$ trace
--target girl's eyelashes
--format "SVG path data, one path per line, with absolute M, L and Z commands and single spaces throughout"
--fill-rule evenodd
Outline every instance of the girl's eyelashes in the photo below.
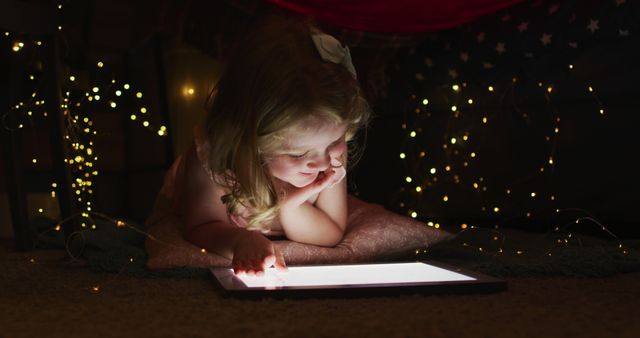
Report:
M 299 155 L 295 154 L 288 154 L 288 156 L 295 159 L 299 159 L 304 158 L 307 154 L 309 152 L 305 152 L 305 153 Z
M 287 154 L 288 157 L 295 159 L 301 159 L 305 157 L 309 154 L 309 151 L 304 152 L 306 153 L 298 154 Z M 341 144 L 341 143 L 343 140 L 343 138 L 339 138 L 339 139 L 331 143 L 325 150 L 326 151 L 330 150 Z

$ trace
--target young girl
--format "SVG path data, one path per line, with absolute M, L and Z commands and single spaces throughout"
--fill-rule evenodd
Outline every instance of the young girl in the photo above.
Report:
M 172 168 L 174 176 L 178 176 L 174 188 L 174 200 L 184 224 L 183 233 L 186 239 L 198 246 L 230 258 L 236 273 L 261 274 L 270 266 L 286 270 L 285 261 L 269 238 L 281 235 L 292 241 L 322 246 L 334 246 L 341 241 L 347 224 L 347 163 L 348 143 L 368 121 L 368 106 L 360 90 L 348 50 L 335 39 L 296 19 L 277 17 L 260 22 L 236 47 L 214 91 L 205 130 L 196 132 L 196 142 L 180 160 L 180 170 Z

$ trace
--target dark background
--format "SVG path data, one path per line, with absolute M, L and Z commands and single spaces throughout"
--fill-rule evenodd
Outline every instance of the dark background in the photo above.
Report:
M 351 46 L 354 62 L 374 112 L 362 158 L 350 173 L 351 191 L 358 196 L 404 214 L 457 231 L 463 225 L 517 227 L 544 232 L 558 226 L 604 235 L 597 223 L 589 221 L 573 226 L 576 219 L 589 216 L 621 237 L 639 237 L 637 157 L 638 99 L 638 3 L 618 4 L 614 1 L 525 2 L 448 31 L 412 35 L 396 44 L 381 42 L 365 35 L 354 38 L 351 33 L 331 26 L 323 27 Z M 64 84 L 79 94 L 97 84 L 106 85 L 115 78 L 144 93 L 143 100 L 120 98 L 118 110 L 98 105 L 89 108 L 97 133 L 93 138 L 100 174 L 94 179 L 93 210 L 142 223 L 150 210 L 166 169 L 189 141 L 191 125 L 202 120 L 205 94 L 213 83 L 234 39 L 240 37 L 244 28 L 257 17 L 278 10 L 259 1 L 66 1 L 58 17 L 63 25 L 63 59 L 66 74 L 74 74 L 79 80 Z M 33 211 L 42 206 L 50 189 L 51 158 L 46 146 L 47 118 L 24 118 L 24 110 L 3 109 L 5 125 L 25 119 L 27 127 L 20 130 L 26 189 L 46 196 L 31 201 Z M 2 37 L 2 70 L 22 67 L 26 76 L 38 70 L 38 49 L 25 48 L 19 57 L 10 50 L 17 37 L 26 42 L 30 37 L 17 34 Z M 35 85 L 26 80 L 18 83 L 2 80 L 3 106 L 11 106 L 21 95 L 28 96 Z M 145 128 L 128 116 L 143 105 L 149 109 L 150 128 Z M 185 78 L 197 88 L 196 97 L 186 98 L 182 93 Z M 469 140 L 443 149 L 442 144 L 469 132 Z M 159 137 L 155 131 L 162 124 L 169 129 L 169 137 Z M 599 19 L 599 29 L 593 33 L 585 27 L 594 19 Z M 471 187 L 482 176 L 486 192 Z M 547 47 L 539 39 L 544 33 L 553 35 Z M 528 22 L 527 30 L 521 33 L 517 28 L 521 22 Z M 479 155 L 474 161 L 464 157 L 473 151 Z M 427 171 L 437 167 L 437 182 Z M 456 118 L 450 108 L 452 104 L 460 108 Z M 107 65 L 99 70 L 95 65 L 101 59 Z M 456 93 L 450 87 L 456 83 L 463 89 Z M 503 53 L 496 50 L 500 42 L 506 47 Z M 422 98 L 429 98 L 428 106 L 421 106 Z M 487 126 L 481 122 L 483 116 L 490 117 Z M 555 164 L 545 166 L 550 155 Z M 44 213 L 55 218 L 55 209 Z M 488 85 L 495 86 L 495 92 L 487 92 Z M 16 94 L 7 98 L 8 87 Z M 587 91 L 588 86 L 595 88 L 595 95 Z M 442 169 L 451 164 L 451 173 Z M 428 155 L 420 159 L 420 150 Z

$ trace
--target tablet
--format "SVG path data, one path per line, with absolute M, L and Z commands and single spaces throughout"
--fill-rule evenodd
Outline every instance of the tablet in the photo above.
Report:
M 249 276 L 245 274 L 235 275 L 231 268 L 212 268 L 211 271 L 216 282 L 227 295 L 254 297 L 285 296 L 371 296 L 407 293 L 424 293 L 428 294 L 447 293 L 485 293 L 506 290 L 507 284 L 504 280 L 475 272 L 465 270 L 434 261 L 332 265 L 289 266 L 287 272 L 282 272 L 272 268 L 266 270 L 263 276 Z

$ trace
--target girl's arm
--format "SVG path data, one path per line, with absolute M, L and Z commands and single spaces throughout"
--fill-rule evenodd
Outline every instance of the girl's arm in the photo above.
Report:
M 323 246 L 335 246 L 342 240 L 346 226 L 347 216 L 347 187 L 344 167 L 332 169 L 313 183 L 306 187 L 287 192 L 282 201 L 279 215 L 282 228 L 289 239 L 298 242 Z M 308 197 L 317 193 L 318 195 L 315 205 L 307 201 Z
M 191 146 L 185 155 L 185 168 L 184 172 L 186 185 L 185 187 L 184 234 L 185 239 L 194 244 L 209 251 L 217 253 L 232 260 L 232 264 L 236 272 L 260 273 L 266 268 L 274 264 L 281 269 L 285 267 L 284 261 L 272 242 L 258 232 L 251 231 L 229 224 L 226 208 L 220 199 L 224 194 L 224 190 L 214 182 L 204 169 L 195 151 L 195 146 Z

